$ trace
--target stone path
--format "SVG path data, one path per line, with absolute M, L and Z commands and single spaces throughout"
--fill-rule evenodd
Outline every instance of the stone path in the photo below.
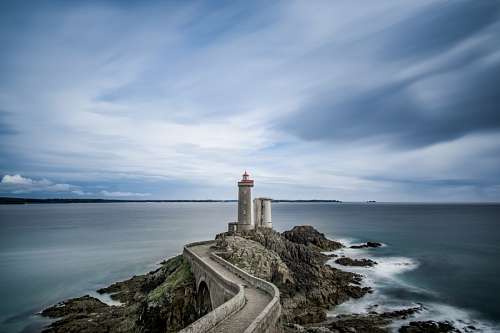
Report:
M 214 333 L 232 333 L 243 332 L 263 310 L 271 300 L 270 295 L 252 286 L 245 281 L 224 268 L 225 267 L 210 258 L 210 247 L 214 244 L 207 244 L 190 247 L 196 254 L 202 258 L 204 262 L 208 264 L 219 273 L 228 279 L 237 283 L 245 286 L 245 293 L 246 303 L 243 308 L 207 332 Z

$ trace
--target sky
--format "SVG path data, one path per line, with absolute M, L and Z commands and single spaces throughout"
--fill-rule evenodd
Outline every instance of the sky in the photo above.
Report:
M 345 201 L 500 202 L 500 1 L 362 1 L 42 1 L 0 1 L 0 196 L 37 197 L 149 199 L 236 199 L 236 183 L 246 169 L 255 180 L 254 194 L 281 199 L 336 199 Z

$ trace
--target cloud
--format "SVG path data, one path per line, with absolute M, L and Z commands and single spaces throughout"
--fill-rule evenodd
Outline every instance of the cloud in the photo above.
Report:
M 383 30 L 369 37 L 387 41 L 383 48 L 383 57 L 371 54 L 369 61 L 377 61 L 376 66 L 395 74 L 385 76 L 385 81 L 380 81 L 368 87 L 354 88 L 348 93 L 339 93 L 330 86 L 326 86 L 308 96 L 295 114 L 285 117 L 282 127 L 306 140 L 349 141 L 358 140 L 383 142 L 390 145 L 411 148 L 430 145 L 459 138 L 470 133 L 500 129 L 500 114 L 497 109 L 500 99 L 497 87 L 500 83 L 500 47 L 500 25 L 498 16 L 500 5 L 494 2 L 457 2 L 445 5 L 438 3 L 416 13 L 388 30 Z M 371 75 L 368 70 L 361 78 Z
M 55 183 L 46 179 L 40 179 L 38 180 L 22 176 L 19 174 L 15 174 L 11 175 L 7 174 L 2 177 L 0 184 L 0 193 L 21 194 L 28 194 L 39 193 L 47 195 L 48 194 L 61 194 L 83 196 L 97 197 L 101 196 L 108 197 L 143 197 L 150 196 L 150 193 L 145 193 L 122 191 L 114 191 L 102 190 L 97 193 L 85 190 L 80 186 L 63 183 Z M 102 186 L 93 186 L 91 187 L 98 188 Z
M 0 192 L 4 192 L 16 194 L 38 192 L 61 193 L 73 193 L 77 194 L 81 192 L 78 186 L 68 184 L 60 183 L 54 183 L 46 179 L 34 180 L 30 178 L 24 177 L 19 174 L 9 175 L 8 174 L 3 176 L 0 182 Z
M 99 193 L 102 195 L 108 197 L 142 197 L 149 196 L 152 194 L 148 193 L 144 193 L 126 192 L 114 191 L 110 192 L 105 190 L 103 190 Z
M 149 194 L 156 199 L 235 197 L 234 181 L 245 168 L 253 174 L 263 195 L 285 198 L 321 197 L 348 200 L 432 200 L 446 197 L 455 200 L 499 200 L 498 187 L 499 114 L 500 40 L 499 3 L 469 1 L 443 2 L 426 0 L 410 2 L 379 1 L 362 5 L 346 2 L 316 1 L 312 4 L 296 1 L 270 3 L 232 2 L 222 7 L 209 3 L 187 2 L 121 4 L 90 1 L 79 4 L 1 4 L 0 35 L 3 45 L 0 63 L 0 111 L 0 143 L 0 173 L 30 175 L 33 184 L 1 184 L 1 191 L 26 190 L 52 186 L 50 191 L 35 190 L 29 193 L 89 196 L 138 196 Z M 42 186 L 43 179 L 61 180 Z
M 25 178 L 17 174 L 18 175 L 5 175 L 2 179 L 1 184 L 24 185 L 31 185 L 33 184 L 33 180 L 28 178 Z
M 76 190 L 72 190 L 71 193 L 79 196 L 94 196 L 94 193 L 90 192 L 86 192 L 78 189 L 74 189 Z
M 383 38 L 384 42 L 381 48 L 381 56 L 390 60 L 409 59 L 414 59 L 436 55 L 445 52 L 497 22 L 500 6 L 499 2 L 489 1 L 481 2 L 457 1 L 449 3 L 435 2 L 418 11 L 414 14 L 391 27 Z

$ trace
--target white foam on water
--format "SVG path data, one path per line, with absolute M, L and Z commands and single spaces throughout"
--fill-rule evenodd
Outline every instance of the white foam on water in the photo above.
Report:
M 399 279 L 398 275 L 405 272 L 418 268 L 418 262 L 410 258 L 404 257 L 386 257 L 370 258 L 365 252 L 358 249 L 343 249 L 334 253 L 341 255 L 345 255 L 355 259 L 362 258 L 368 258 L 376 261 L 377 265 L 370 267 L 343 266 L 335 263 L 335 258 L 329 260 L 328 264 L 338 269 L 359 274 L 363 276 L 362 285 L 373 289 L 373 292 L 366 295 L 359 299 L 352 299 L 339 305 L 328 315 L 333 315 L 353 313 L 363 314 L 372 311 L 393 311 L 405 308 L 419 306 L 413 302 L 398 303 L 383 293 L 384 286 L 390 285 L 393 287 L 398 287 L 410 289 L 415 289 L 415 291 L 422 292 L 421 290 L 405 283 L 403 280 Z
M 421 305 L 414 302 L 402 302 L 391 298 L 379 291 L 375 290 L 373 293 L 367 294 L 363 297 L 359 299 L 351 299 L 339 305 L 332 311 L 327 314 L 328 316 L 333 317 L 343 314 L 366 314 L 372 311 L 381 312 L 388 312 L 417 307 Z
M 500 332 L 500 327 L 492 322 L 476 319 L 479 317 L 475 312 L 440 303 L 427 302 L 421 303 L 398 299 L 383 292 L 388 288 L 400 288 L 420 294 L 436 295 L 433 291 L 417 287 L 403 280 L 400 275 L 418 268 L 419 264 L 416 260 L 406 257 L 374 257 L 365 249 L 354 249 L 344 248 L 334 252 L 340 256 L 345 256 L 355 259 L 366 258 L 376 261 L 377 265 L 370 267 L 363 267 L 343 266 L 335 263 L 335 258 L 329 259 L 328 264 L 341 270 L 357 273 L 363 276 L 362 285 L 373 288 L 373 293 L 367 294 L 359 299 L 351 299 L 337 306 L 334 310 L 329 312 L 327 316 L 334 317 L 341 314 L 366 314 L 372 311 L 381 312 L 387 312 L 422 306 L 423 310 L 405 320 L 396 320 L 389 327 L 391 331 L 397 332 L 400 327 L 412 321 L 424 321 L 428 320 L 441 321 L 448 321 L 454 326 L 465 333 L 472 332 L 483 332 L 487 333 Z
M 373 288 L 373 292 L 366 295 L 359 299 L 352 299 L 336 307 L 334 314 L 360 313 L 360 314 L 372 311 L 393 311 L 405 308 L 419 306 L 414 302 L 405 302 L 397 301 L 388 296 L 383 293 L 383 286 L 389 284 L 393 286 L 397 286 L 409 289 L 418 289 L 406 284 L 397 278 L 397 274 L 401 273 L 408 270 L 415 269 L 417 265 L 406 260 L 399 260 L 392 258 L 386 265 L 382 265 L 368 268 L 358 267 L 349 267 L 349 271 L 363 275 L 362 285 Z M 342 266 L 335 264 L 336 268 L 347 270 Z
M 397 332 L 400 326 L 408 324 L 411 321 L 426 321 L 430 320 L 437 321 L 448 321 L 456 328 L 465 333 L 471 332 L 496 333 L 500 332 L 500 326 L 489 321 L 477 319 L 478 317 L 477 313 L 449 305 L 440 303 L 435 303 L 429 302 L 424 305 L 424 310 L 414 315 L 410 318 L 405 320 L 398 320 L 393 322 L 389 327 L 392 332 Z
M 110 297 L 111 295 L 112 294 L 103 293 L 105 294 L 100 294 L 96 292 L 92 292 L 91 291 L 90 296 L 94 297 L 98 299 L 102 302 L 108 305 L 113 306 L 122 306 L 125 304 L 121 302 L 114 300 Z
M 331 240 L 339 242 L 344 245 L 344 246 L 349 247 L 352 245 L 358 244 L 359 242 L 359 240 L 354 238 L 339 238 L 335 239 L 331 239 Z
M 392 283 L 396 282 L 401 285 L 406 285 L 406 283 L 397 276 L 402 273 L 416 269 L 419 265 L 417 261 L 411 258 L 405 257 L 376 257 L 370 256 L 365 252 L 357 250 L 353 252 L 354 249 L 342 249 L 334 253 L 340 256 L 344 256 L 356 259 L 364 258 L 373 260 L 377 262 L 377 264 L 371 267 L 345 266 L 335 263 L 336 258 L 329 259 L 328 264 L 335 268 L 342 270 L 360 274 L 364 277 L 363 282 L 364 285 L 372 287 L 385 284 L 389 282 Z

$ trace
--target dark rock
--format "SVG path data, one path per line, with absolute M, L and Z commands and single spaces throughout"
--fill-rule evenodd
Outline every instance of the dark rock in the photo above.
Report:
M 381 247 L 382 245 L 381 243 L 375 242 L 368 242 L 363 244 L 357 245 L 353 245 L 349 247 L 355 249 L 368 248 L 374 248 Z
M 409 325 L 402 326 L 399 330 L 400 333 L 446 333 L 450 332 L 455 333 L 459 333 L 461 330 L 456 329 L 452 324 L 446 321 L 445 322 L 425 321 L 415 321 L 409 323 Z
M 348 266 L 371 267 L 377 264 L 375 261 L 368 259 L 354 259 L 346 257 L 342 257 L 335 260 L 335 262 L 341 265 Z
M 57 317 L 61 317 L 72 314 L 86 314 L 101 311 L 109 306 L 96 298 L 86 295 L 81 297 L 68 300 L 57 304 L 42 311 L 41 314 L 43 316 L 56 318 Z
M 286 231 L 282 233 L 283 237 L 297 244 L 301 244 L 312 247 L 316 250 L 323 251 L 333 251 L 342 248 L 343 246 L 341 243 L 327 239 L 324 234 L 319 232 L 311 226 L 304 225 L 302 226 L 295 226 L 292 230 Z
M 313 332 L 352 333 L 350 332 L 375 333 L 387 333 L 390 331 L 388 325 L 395 320 L 405 319 L 410 316 L 422 310 L 422 306 L 410 308 L 395 311 L 379 313 L 374 312 L 367 314 L 353 314 L 339 315 L 324 322 L 320 323 L 302 325 L 290 324 L 284 326 L 286 333 Z
M 336 333 L 338 332 L 334 332 L 329 329 L 325 327 L 309 327 L 311 328 L 307 328 L 306 332 L 309 333 Z
M 380 318 L 391 319 L 406 319 L 415 314 L 422 311 L 424 306 L 420 305 L 419 306 L 405 309 L 386 312 L 381 313 L 376 315 L 382 317 Z
M 306 328 L 298 324 L 290 323 L 283 323 L 283 332 L 286 333 L 302 333 L 306 332 Z
M 355 332 L 378 333 L 387 333 L 388 331 L 387 326 L 394 320 L 405 319 L 414 314 L 421 311 L 423 307 L 419 306 L 400 310 L 380 313 L 374 312 L 367 314 L 358 314 L 340 315 L 335 317 L 320 326 L 328 328 L 332 332 L 338 332 L 342 333 Z
M 303 311 L 295 311 L 293 318 L 294 322 L 298 324 L 303 324 L 319 322 L 326 320 L 326 316 L 325 309 L 322 307 L 309 307 Z

